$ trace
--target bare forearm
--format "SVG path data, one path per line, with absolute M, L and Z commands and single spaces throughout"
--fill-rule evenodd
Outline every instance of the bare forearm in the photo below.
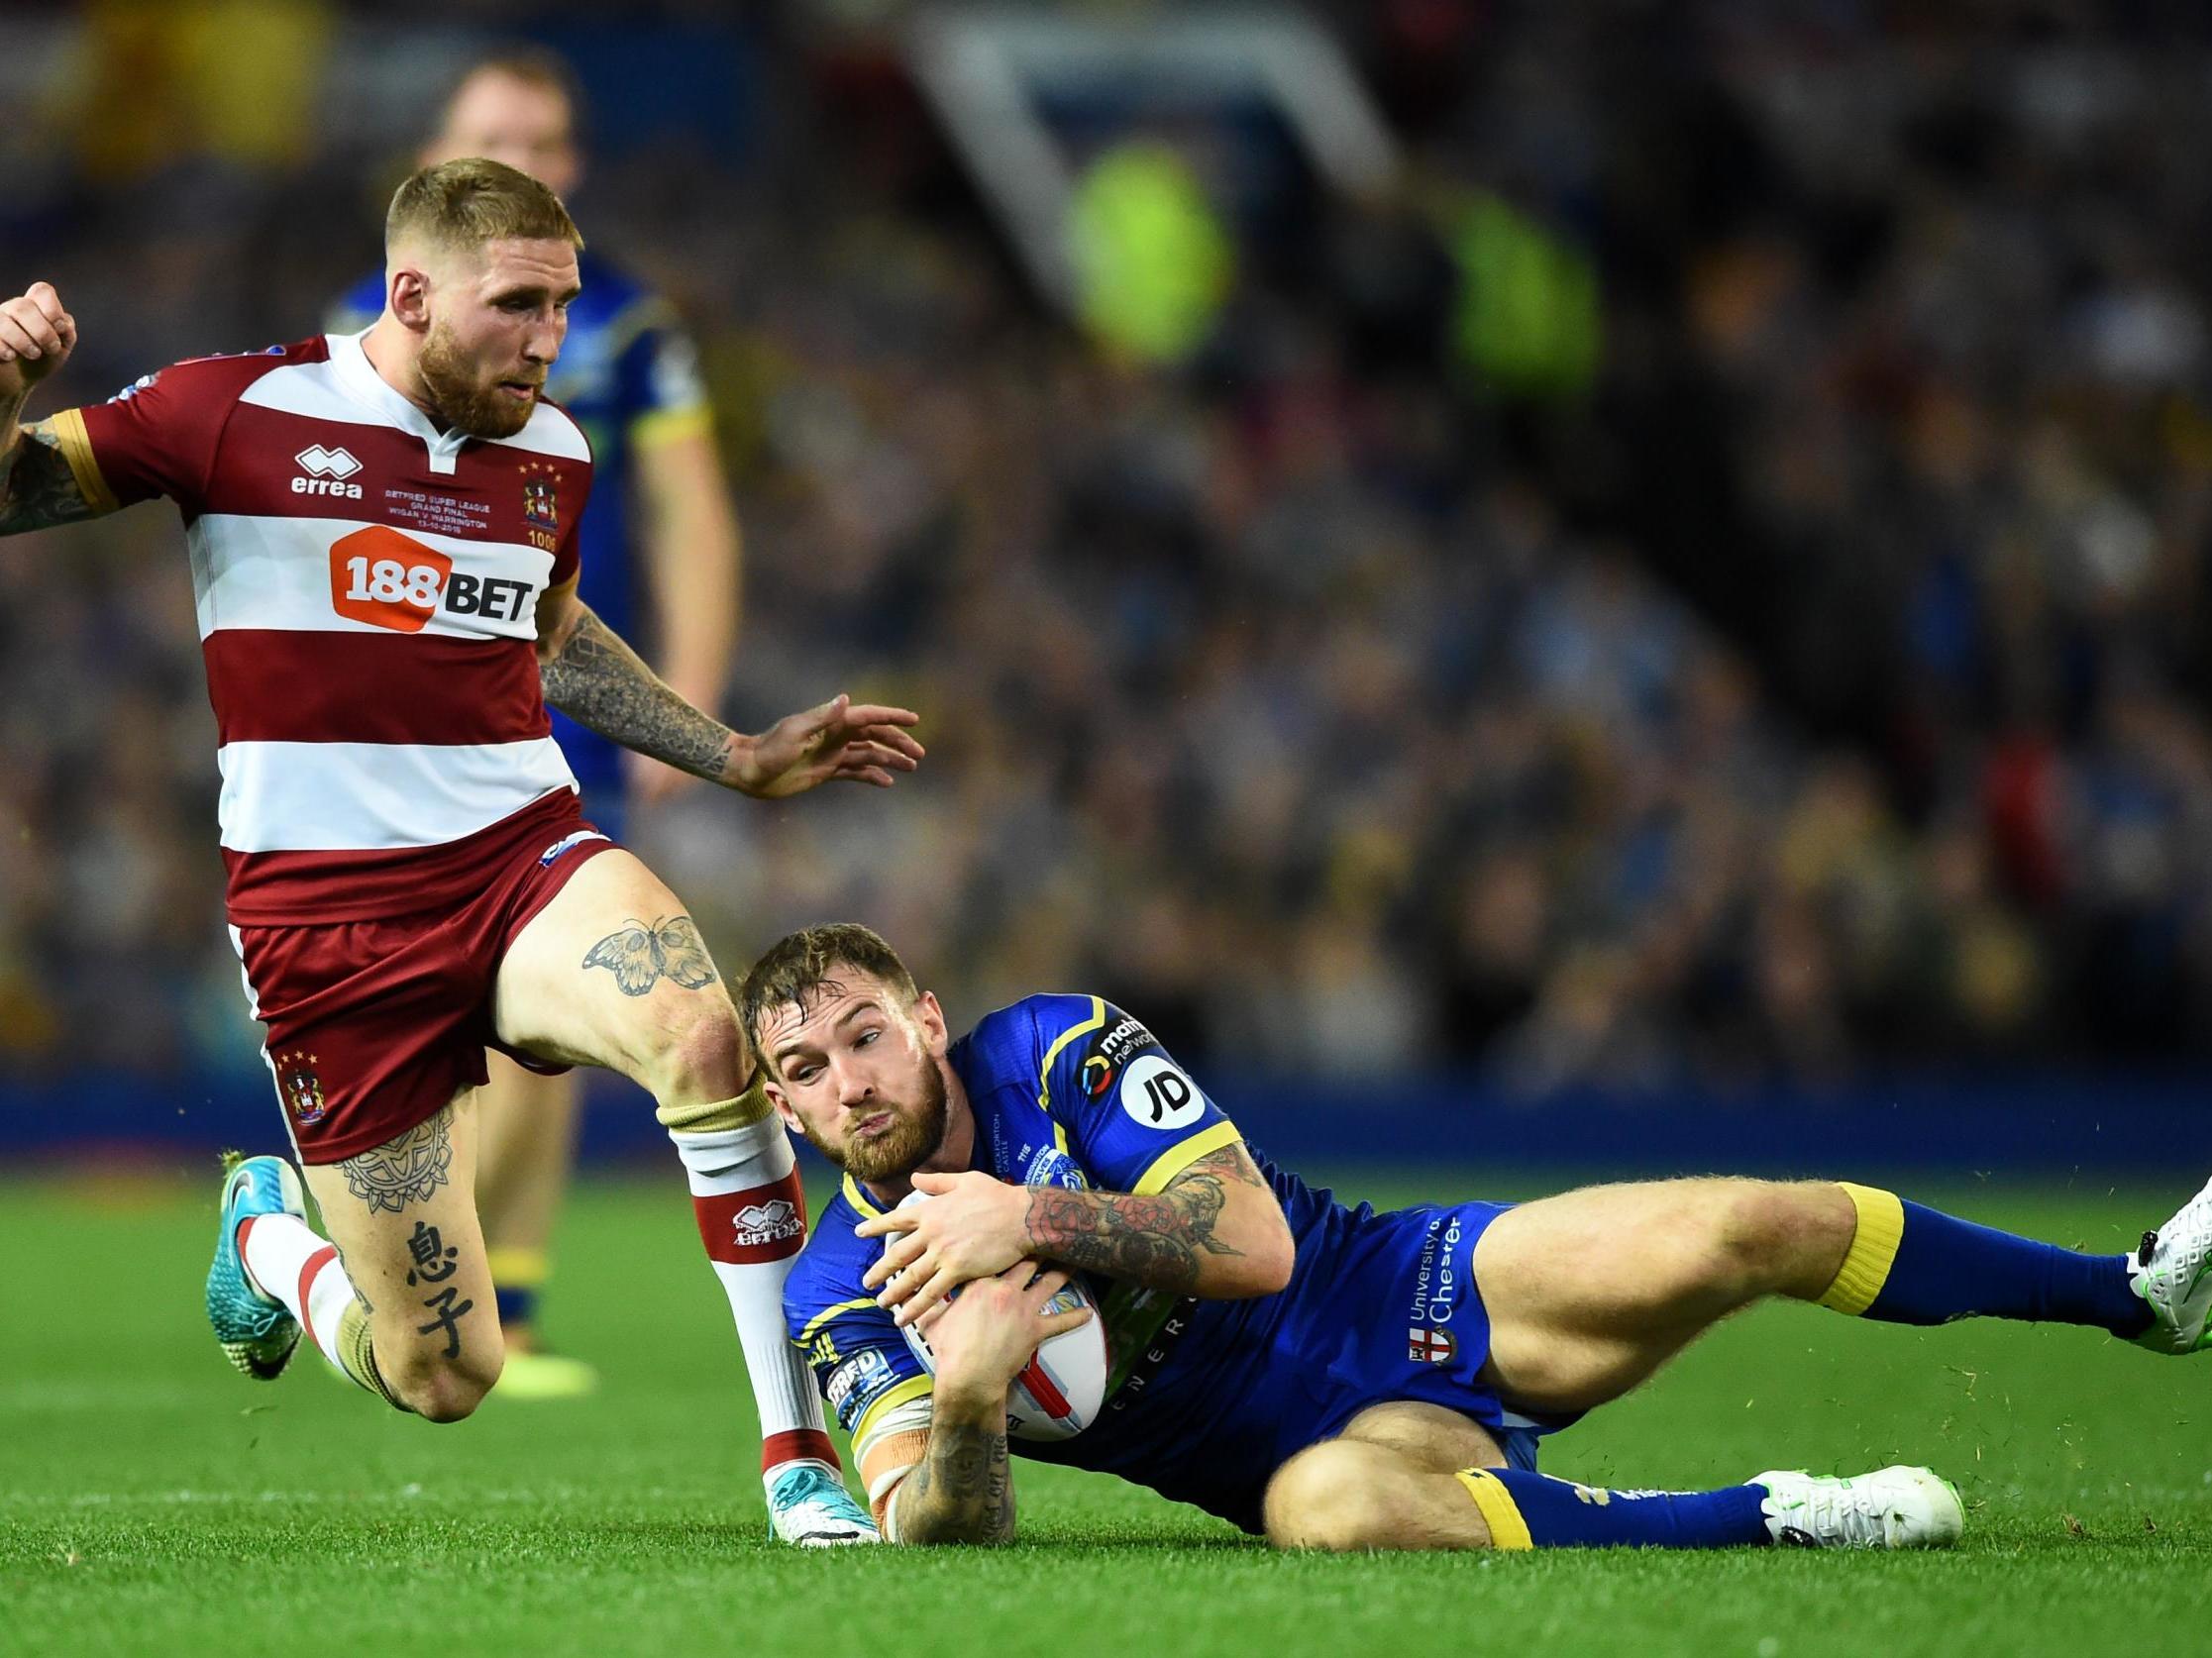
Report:
M 926 1457 L 901 1483 L 893 1498 L 894 1529 L 899 1542 L 907 1544 L 998 1544 L 1013 1540 L 1015 1522 L 1002 1385 L 995 1400 L 985 1389 L 972 1394 L 943 1391 L 942 1378 L 935 1398 Z
M 585 727 L 639 753 L 713 781 L 726 781 L 731 761 L 744 738 L 692 705 L 651 672 L 635 652 L 586 607 L 578 604 L 571 626 L 541 654 L 541 675 L 546 702 Z
M 736 521 L 717 500 L 712 510 L 674 519 L 663 531 L 672 545 L 661 550 L 657 561 L 667 575 L 660 583 L 659 638 L 668 682 L 700 708 L 716 707 L 728 672 L 738 624 L 739 545 Z M 681 580 L 672 573 L 680 568 L 685 572 Z
M 638 457 L 647 520 L 646 548 L 654 597 L 660 660 L 668 682 L 697 705 L 712 710 L 718 703 L 737 630 L 741 579 L 742 537 L 711 434 L 703 431 L 640 446 Z
M 1157 1194 L 1106 1193 L 1045 1187 L 1031 1189 L 1023 1221 L 1028 1245 L 1037 1258 L 1179 1294 L 1231 1297 L 1273 1293 L 1287 1276 L 1288 1231 L 1275 1198 L 1240 1146 L 1230 1145 L 1198 1160 Z M 1267 1260 L 1248 1260 L 1247 1245 L 1257 1242 Z M 1238 1189 L 1257 1189 L 1257 1198 L 1236 1195 Z

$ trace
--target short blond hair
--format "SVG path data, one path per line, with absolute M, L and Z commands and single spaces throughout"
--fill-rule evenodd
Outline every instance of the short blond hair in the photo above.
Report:
M 561 240 L 581 251 L 584 240 L 560 198 L 543 183 L 506 164 L 483 157 L 464 157 L 424 167 L 405 180 L 394 193 L 387 213 L 385 235 L 387 254 L 412 237 L 423 236 L 446 248 L 473 249 L 497 240 Z
M 804 929 L 780 939 L 750 968 L 738 989 L 737 999 L 748 1035 L 765 1062 L 764 1028 L 770 1016 L 787 1003 L 801 1006 L 842 969 L 863 972 L 879 980 L 897 996 L 901 1006 L 911 1006 L 919 992 L 912 975 L 889 943 L 868 927 L 857 923 L 832 923 Z

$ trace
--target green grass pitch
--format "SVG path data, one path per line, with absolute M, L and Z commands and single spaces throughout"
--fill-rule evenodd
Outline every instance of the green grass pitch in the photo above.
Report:
M 0 1328 L 0 1653 L 327 1653 L 769 1655 L 872 1650 L 893 1654 L 1603 1653 L 1698 1654 L 2206 1652 L 2212 1640 L 2212 1360 L 2161 1361 L 2086 1332 L 1978 1323 L 1929 1332 L 1874 1326 L 1804 1307 L 1764 1308 L 1719 1331 L 1645 1391 L 1551 1442 L 1549 1471 L 1614 1485 L 1695 1487 L 1732 1482 L 1773 1465 L 1840 1471 L 1925 1460 L 1958 1481 L 1970 1507 L 1966 1545 L 1951 1555 L 1877 1557 L 1777 1553 L 1280 1558 L 1209 1517 L 1102 1477 L 1020 1466 L 1021 1545 L 1004 1551 L 792 1553 L 766 1542 L 750 1405 L 721 1295 L 699 1254 L 680 1182 L 585 1185 L 566 1220 L 552 1323 L 564 1346 L 604 1366 L 604 1390 L 584 1403 L 487 1405 L 469 1423 L 442 1428 L 392 1416 L 304 1361 L 275 1386 L 250 1385 L 223 1365 L 198 1310 L 217 1182 L 0 1183 L 0 1249 L 11 1266 Z M 1915 1191 L 1977 1217 L 2094 1249 L 2124 1249 L 2202 1178 L 2195 1170 L 2168 1192 Z M 1380 1200 L 1472 1194 L 1483 1181 L 1430 1175 L 1419 1183 L 1345 1180 L 1343 1190 Z

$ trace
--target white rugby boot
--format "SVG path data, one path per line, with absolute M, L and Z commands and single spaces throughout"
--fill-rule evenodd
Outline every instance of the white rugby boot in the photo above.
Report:
M 1767 1495 L 1762 1507 L 1772 1539 L 1781 1546 L 1900 1549 L 1948 1547 L 1957 1542 L 1963 1527 L 1963 1508 L 1954 1487 L 1926 1467 L 1896 1466 L 1853 1477 L 1821 1477 L 1798 1471 L 1774 1471 L 1755 1476 L 1747 1483 L 1764 1488 Z
M 2135 1341 L 2159 1353 L 2178 1355 L 2212 1349 L 2212 1184 L 2208 1184 L 2159 1230 L 2145 1233 L 2131 1265 L 2131 1281 L 2154 1313 L 2154 1324 Z
M 775 1475 L 767 1493 L 772 1532 L 778 1540 L 800 1547 L 829 1547 L 873 1544 L 882 1540 L 871 1514 L 852 1498 L 835 1472 L 820 1462 L 800 1460 L 782 1466 Z

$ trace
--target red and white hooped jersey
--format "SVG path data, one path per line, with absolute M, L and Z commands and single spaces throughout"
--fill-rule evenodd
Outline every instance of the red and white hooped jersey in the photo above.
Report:
M 460 900 L 480 885 L 471 847 L 502 846 L 530 821 L 562 815 L 546 797 L 561 792 L 571 816 L 577 784 L 550 732 L 535 653 L 537 599 L 577 573 L 577 530 L 591 483 L 590 448 L 569 414 L 542 401 L 520 434 L 498 441 L 442 431 L 373 369 L 358 336 L 326 336 L 253 355 L 186 361 L 144 379 L 104 405 L 63 412 L 53 420 L 84 493 L 98 506 L 168 496 L 186 523 L 198 624 L 218 733 L 221 831 L 231 920 L 238 925 L 307 925 L 420 911 Z

